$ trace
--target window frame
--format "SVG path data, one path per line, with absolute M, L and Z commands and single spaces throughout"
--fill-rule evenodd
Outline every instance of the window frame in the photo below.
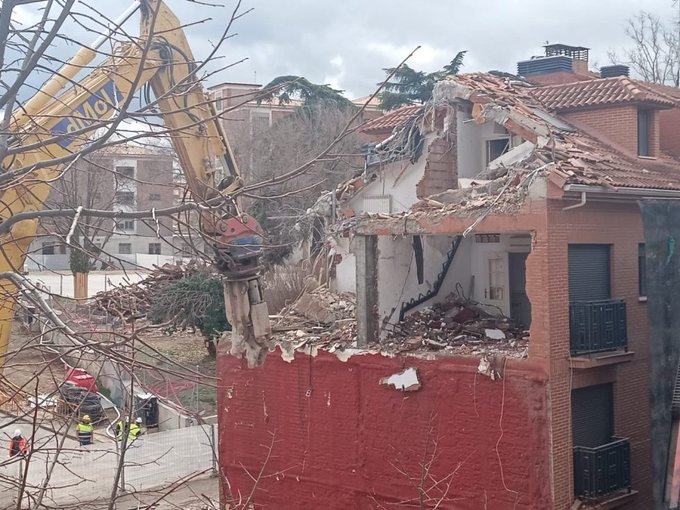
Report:
M 121 255 L 131 255 L 132 253 L 132 243 L 126 242 L 124 243 L 118 243 L 118 254 Z M 122 251 L 124 246 L 128 250 L 130 251 Z
M 136 232 L 136 221 L 132 219 L 125 219 L 116 222 L 116 230 L 121 232 L 128 233 L 132 233 Z
M 134 179 L 136 171 L 135 167 L 131 165 L 117 165 L 114 170 L 117 175 L 122 179 Z M 129 169 L 132 172 L 128 172 Z
M 114 203 L 118 205 L 136 205 L 136 199 L 134 191 L 123 190 L 119 190 L 114 193 Z
M 503 137 L 490 138 L 485 140 L 484 150 L 484 154 L 485 168 L 493 161 L 510 151 L 512 141 L 510 136 L 501 136 Z M 491 145 L 497 142 L 505 142 L 504 148 L 502 152 L 498 155 L 492 158 L 491 155 Z
M 641 157 L 652 157 L 650 135 L 651 131 L 650 127 L 652 115 L 651 110 L 640 108 L 638 108 L 637 115 L 637 155 Z
M 161 255 L 162 248 L 161 243 L 148 243 L 148 254 L 151 255 Z M 151 248 L 154 247 L 153 249 Z

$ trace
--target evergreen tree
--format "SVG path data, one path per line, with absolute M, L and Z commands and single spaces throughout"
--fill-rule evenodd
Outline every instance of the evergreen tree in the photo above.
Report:
M 296 99 L 302 101 L 305 107 L 309 107 L 321 104 L 328 104 L 340 107 L 349 107 L 354 105 L 349 100 L 342 95 L 343 91 L 333 88 L 326 84 L 322 85 L 314 84 L 303 77 L 290 75 L 276 77 L 269 83 L 263 87 L 262 94 L 258 100 L 259 103 L 264 102 L 272 102 L 276 101 L 280 105 L 287 105 L 291 103 Z
M 405 64 L 398 69 L 392 77 L 392 80 L 386 83 L 384 90 L 379 96 L 381 109 L 387 111 L 406 105 L 426 103 L 431 97 L 435 83 L 448 75 L 457 74 L 461 69 L 466 51 L 459 51 L 452 60 L 439 71 L 428 73 L 417 71 Z M 396 68 L 388 68 L 383 70 L 388 74 L 394 72 Z

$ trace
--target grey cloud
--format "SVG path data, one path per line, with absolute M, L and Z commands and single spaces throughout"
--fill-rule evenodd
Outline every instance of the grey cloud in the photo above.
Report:
M 607 50 L 627 45 L 624 29 L 626 19 L 643 7 L 670 20 L 677 14 L 670 0 L 598 0 L 573 0 L 569 1 L 543 0 L 377 0 L 314 1 L 309 0 L 244 0 L 243 7 L 255 10 L 236 22 L 233 30 L 238 36 L 226 42 L 213 69 L 247 57 L 249 61 L 210 78 L 210 84 L 226 81 L 254 81 L 264 83 L 281 74 L 299 74 L 317 82 L 336 77 L 339 86 L 355 96 L 369 94 L 384 77 L 382 68 L 394 66 L 415 46 L 424 45 L 411 62 L 413 67 L 429 71 L 439 68 L 461 49 L 468 49 L 464 71 L 497 69 L 512 72 L 516 71 L 516 62 L 540 53 L 545 40 L 591 47 L 591 61 L 607 64 Z M 212 20 L 186 30 L 197 58 L 206 57 L 229 17 L 234 0 L 227 1 L 225 7 L 211 7 L 183 0 L 166 0 L 183 22 L 188 23 L 207 18 Z M 93 0 L 110 17 L 114 18 L 127 6 L 122 2 Z M 91 36 L 74 27 L 73 35 L 88 41 Z M 58 50 L 67 55 L 72 47 Z

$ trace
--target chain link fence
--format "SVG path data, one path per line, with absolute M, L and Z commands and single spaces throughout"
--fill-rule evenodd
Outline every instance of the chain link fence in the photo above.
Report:
M 141 436 L 126 446 L 121 470 L 120 466 L 121 445 L 113 440 L 105 441 L 82 447 L 68 438 L 51 437 L 38 439 L 27 460 L 22 460 L 17 457 L 0 462 L 0 508 L 16 508 L 18 495 L 23 484 L 25 494 L 22 499 L 22 508 L 37 508 L 39 500 L 44 506 L 59 507 L 102 499 L 109 500 L 116 480 L 121 493 L 141 492 L 161 488 L 201 473 L 215 473 L 217 469 L 216 425 L 202 425 Z

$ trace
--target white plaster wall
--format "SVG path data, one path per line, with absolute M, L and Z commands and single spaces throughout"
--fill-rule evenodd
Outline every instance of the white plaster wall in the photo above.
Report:
M 443 301 L 452 293 L 456 292 L 458 282 L 465 296 L 481 303 L 489 305 L 489 311 L 497 314 L 499 308 L 505 315 L 510 316 L 510 303 L 508 261 L 508 252 L 529 252 L 530 248 L 526 239 L 519 239 L 509 234 L 502 234 L 500 243 L 476 243 L 474 234 L 462 240 L 448 273 L 437 296 L 410 311 L 410 313 Z M 390 317 L 389 322 L 394 324 L 397 320 L 401 304 L 429 291 L 433 286 L 438 274 L 441 270 L 453 240 L 453 236 L 423 236 L 424 282 L 418 285 L 415 259 L 413 252 L 411 235 L 401 238 L 379 237 L 379 252 L 378 272 L 379 284 L 379 310 L 381 325 L 384 317 Z M 486 298 L 484 290 L 489 288 L 488 267 L 488 259 L 498 257 L 502 260 L 504 293 L 503 300 L 496 301 L 489 299 L 487 289 Z
M 508 252 L 522 252 L 527 253 L 531 250 L 525 238 L 519 239 L 517 234 L 502 234 L 499 243 L 478 243 L 474 242 L 471 270 L 475 277 L 474 294 L 473 299 L 482 304 L 488 305 L 490 313 L 498 310 L 494 307 L 499 307 L 506 316 L 510 316 L 510 296 L 508 262 Z M 489 262 L 490 258 L 499 258 L 503 265 L 503 300 L 491 300 L 488 294 L 489 282 Z
M 473 178 L 485 169 L 486 145 L 486 140 L 501 138 L 509 135 L 505 129 L 497 123 L 490 121 L 480 125 L 472 121 L 471 116 L 464 112 L 459 111 L 457 117 L 458 145 L 458 178 Z M 511 148 L 521 143 L 521 139 L 517 137 L 512 137 Z
M 345 292 L 356 293 L 356 257 L 351 251 L 351 242 L 349 238 L 344 237 L 337 240 L 335 246 L 335 252 L 341 256 L 342 260 L 336 267 L 336 278 L 334 282 L 336 292 Z
M 365 196 L 373 196 L 392 195 L 392 212 L 403 212 L 409 210 L 412 205 L 418 201 L 416 194 L 416 185 L 423 178 L 427 153 L 429 145 L 436 136 L 428 133 L 425 138 L 421 156 L 414 165 L 408 160 L 401 160 L 387 164 L 378 173 L 377 179 L 368 184 L 354 197 L 349 201 L 347 206 L 352 208 L 357 215 L 364 212 L 363 202 Z
M 483 168 L 483 163 L 482 128 L 485 126 L 480 126 L 472 121 L 470 115 L 463 112 L 459 111 L 457 117 L 458 149 L 458 156 L 457 160 L 458 166 L 458 174 L 459 178 L 472 178 L 478 174 Z
M 416 264 L 412 246 L 412 236 L 406 237 L 394 239 L 387 237 L 379 237 L 379 260 L 378 275 L 380 283 L 379 290 L 379 312 L 381 321 L 386 317 L 390 317 L 389 321 L 393 323 L 397 321 L 401 304 L 428 292 L 433 287 L 439 273 L 442 269 L 446 256 L 452 245 L 453 236 L 422 236 L 423 248 L 423 284 L 418 284 Z M 441 289 L 437 296 L 411 311 L 430 306 L 445 299 L 454 290 L 457 280 L 466 287 L 470 272 L 470 241 L 464 240 L 458 250 Z

